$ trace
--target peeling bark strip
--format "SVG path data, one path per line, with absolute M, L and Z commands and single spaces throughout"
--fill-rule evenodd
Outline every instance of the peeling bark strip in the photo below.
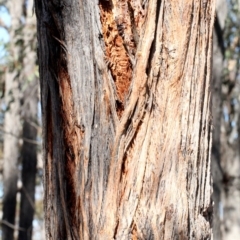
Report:
M 43 129 L 45 172 L 44 176 L 45 192 L 45 211 L 47 239 L 210 239 L 212 211 L 211 200 L 210 154 L 211 137 L 209 84 L 211 72 L 212 32 L 214 17 L 214 1 L 197 0 L 169 1 L 112 0 L 90 1 L 85 0 L 59 1 L 35 0 L 38 23 L 39 55 L 43 116 Z
M 42 86 L 42 94 L 45 90 L 45 95 L 42 95 L 43 111 L 47 120 L 44 124 L 47 128 L 45 135 L 46 147 L 45 176 L 45 181 L 47 184 L 45 190 L 45 210 L 47 222 L 53 222 L 47 226 L 49 233 L 49 238 L 57 239 L 59 235 L 62 239 L 77 238 L 77 232 L 78 224 L 75 213 L 77 202 L 75 181 L 74 177 L 81 145 L 81 140 L 84 135 L 84 131 L 77 123 L 74 110 L 74 105 L 72 93 L 72 88 L 67 65 L 67 49 L 64 43 L 65 42 L 64 33 L 62 30 L 63 24 L 63 20 L 61 14 L 61 8 L 62 6 L 49 1 L 45 6 L 45 14 L 48 15 L 49 21 L 43 23 L 40 27 L 41 31 L 49 38 L 45 47 L 48 54 L 47 59 L 42 62 L 43 70 L 39 71 L 47 71 L 43 81 L 47 82 L 41 82 Z M 59 220 L 51 219 L 52 215 L 52 211 L 58 212 Z M 50 234 L 51 228 L 55 225 L 57 233 Z M 46 103 L 44 99 L 48 95 Z M 60 11 L 55 12 L 56 8 Z M 71 228 L 72 224 L 76 227 Z

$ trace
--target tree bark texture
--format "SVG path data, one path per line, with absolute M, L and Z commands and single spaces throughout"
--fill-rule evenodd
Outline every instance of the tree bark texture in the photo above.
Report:
M 10 227 L 8 223 L 14 225 L 15 221 L 16 202 L 18 171 L 18 166 L 20 154 L 19 149 L 19 138 L 21 134 L 20 111 L 20 101 L 21 97 L 19 75 L 19 70 L 21 55 L 21 50 L 19 45 L 17 44 L 19 40 L 19 36 L 17 33 L 20 29 L 21 24 L 20 20 L 22 15 L 22 10 L 21 1 L 10 0 L 7 4 L 11 18 L 10 40 L 9 49 L 11 60 L 11 66 L 8 67 L 5 80 L 5 99 L 6 109 L 4 123 L 4 147 L 3 182 L 4 193 L 3 198 L 3 207 L 2 240 L 13 240 L 14 229 Z
M 212 33 L 214 18 L 214 1 L 197 0 L 169 1 L 112 0 L 90 1 L 43 1 L 35 1 L 38 30 L 41 93 L 43 117 L 43 129 L 45 209 L 47 239 L 210 239 L 212 215 L 210 161 L 211 147 L 210 96 L 209 91 L 211 75 Z

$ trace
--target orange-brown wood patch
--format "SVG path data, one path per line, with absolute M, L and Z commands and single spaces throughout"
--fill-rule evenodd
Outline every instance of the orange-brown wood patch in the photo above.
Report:
M 113 7 L 110 3 L 105 1 L 100 1 L 100 19 L 102 24 L 102 28 L 103 36 L 105 44 L 105 59 L 108 66 L 110 70 L 115 83 L 117 95 L 116 108 L 119 117 L 120 117 L 124 108 L 124 103 L 131 83 L 132 73 L 132 65 L 127 48 L 127 45 L 135 48 L 134 43 L 130 41 L 130 44 L 124 42 L 123 37 L 125 33 L 131 34 L 127 28 L 121 22 L 117 26 L 117 21 L 113 14 Z
M 64 136 L 64 140 L 66 148 L 65 153 L 65 169 L 66 179 L 68 179 L 67 184 L 68 193 L 67 204 L 69 209 L 71 213 L 72 221 L 75 221 L 76 213 L 75 215 L 77 201 L 76 192 L 76 184 L 75 173 L 77 164 L 79 160 L 79 156 L 81 144 L 81 142 L 84 136 L 84 130 L 77 126 L 77 122 L 75 116 L 73 101 L 72 90 L 70 82 L 70 78 L 66 70 L 62 69 L 59 73 L 60 94 L 62 102 L 62 106 L 61 113 L 63 124 L 64 131 L 63 132 Z

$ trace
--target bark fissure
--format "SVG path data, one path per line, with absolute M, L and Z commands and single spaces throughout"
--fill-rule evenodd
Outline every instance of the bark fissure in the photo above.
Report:
M 128 144 L 131 140 L 136 132 L 136 131 L 141 120 L 144 112 L 144 106 L 146 103 L 146 83 L 147 77 L 143 77 L 145 78 L 141 83 L 139 87 L 139 91 L 143 93 L 141 101 L 137 101 L 137 95 L 134 95 L 138 92 L 131 92 L 130 97 L 130 104 L 128 105 L 128 109 L 125 110 L 123 114 L 124 114 L 121 120 L 120 125 L 118 129 L 120 131 L 116 133 L 116 146 L 119 152 L 116 156 L 116 154 L 114 150 L 113 159 L 117 158 L 118 160 L 117 165 L 121 167 L 123 157 L 124 149 L 125 148 L 123 144 L 124 142 Z M 109 179 L 110 185 L 109 183 L 108 189 L 112 189 L 112 185 L 115 189 L 119 188 L 117 183 L 118 183 L 121 175 L 121 168 L 117 167 L 118 168 L 111 168 L 110 170 Z M 148 60 L 147 59 L 144 65 L 146 67 L 136 65 L 136 69 L 137 69 L 139 69 L 139 75 L 143 69 L 146 69 Z M 126 140 L 123 134 L 125 130 L 121 132 L 123 128 L 127 129 L 128 133 L 129 133 L 130 139 L 126 138 Z M 131 123 L 130 128 L 125 125 L 128 121 L 127 118 L 132 118 Z M 146 54 L 149 55 L 150 50 L 152 42 L 152 40 L 148 46 L 147 45 L 147 50 Z M 119 237 L 123 236 L 120 230 L 119 230 L 118 237 Z M 140 178 L 141 180 L 143 177 L 141 173 L 139 181 L 141 182 Z M 134 79 L 140 79 L 136 76 L 135 77 Z M 121 147 L 117 147 L 119 142 L 120 146 Z M 135 211 L 133 209 L 133 215 Z M 130 222 L 127 226 L 129 227 Z M 150 39 L 152 38 L 149 35 Z M 136 70 L 137 75 L 138 71 Z M 113 182 L 113 178 L 114 180 L 114 185 Z M 136 206 L 133 208 L 136 209 Z M 139 192 L 137 195 L 139 196 Z M 122 229 L 122 225 L 121 227 L 120 229 Z M 138 88 L 137 86 L 134 87 Z M 128 116 L 126 115 L 131 114 Z M 136 109 L 135 111 L 133 110 Z M 112 172 L 110 171 L 113 170 Z M 138 192 L 140 191 L 139 189 Z M 123 204 L 122 202 L 121 205 Z
M 116 19 L 118 16 L 114 16 L 113 9 L 116 7 L 113 1 L 110 5 L 110 2 L 100 1 L 100 7 L 101 19 L 103 36 L 105 44 L 105 54 L 106 62 L 112 74 L 116 89 L 117 95 L 116 106 L 116 110 L 119 117 L 121 117 L 123 111 L 126 98 L 131 82 L 132 74 L 132 64 L 128 53 L 128 49 L 126 41 L 124 40 L 125 36 L 126 28 L 129 28 L 129 19 L 126 12 L 121 19 Z M 127 1 L 121 3 L 127 3 Z

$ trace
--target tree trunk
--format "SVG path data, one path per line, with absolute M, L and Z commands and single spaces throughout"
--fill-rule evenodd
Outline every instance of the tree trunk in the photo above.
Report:
M 216 17 L 214 26 L 213 43 L 213 66 L 212 79 L 213 77 L 212 86 L 212 114 L 213 118 L 212 120 L 213 124 L 212 157 L 211 166 L 212 168 L 213 186 L 214 216 L 213 221 L 213 238 L 218 240 L 222 240 L 221 226 L 223 218 L 222 210 L 223 204 L 222 200 L 223 188 L 223 171 L 221 167 L 221 120 L 223 112 L 222 109 L 222 98 L 223 100 L 222 91 L 222 77 L 224 65 L 223 63 L 224 51 L 223 33 L 225 20 L 227 15 L 227 2 L 224 0 L 216 0 Z
M 35 50 L 36 44 L 36 20 L 32 13 L 32 9 L 33 1 L 28 1 L 26 6 L 26 13 L 24 29 L 23 31 L 24 47 L 23 47 L 25 55 L 23 61 L 23 68 L 21 72 L 26 88 L 24 92 L 23 103 L 23 134 L 22 132 L 23 140 L 23 144 L 21 153 L 22 161 L 22 184 L 20 208 L 20 217 L 19 226 L 23 229 L 26 231 L 19 231 L 18 240 L 30 240 L 32 235 L 32 223 L 34 215 L 35 184 L 36 182 L 37 154 L 37 147 L 36 143 L 37 133 L 37 120 L 38 88 L 37 79 L 35 74 L 36 72 L 36 54 Z
M 4 191 L 3 202 L 2 240 L 12 240 L 13 238 L 15 218 L 18 171 L 18 163 L 20 155 L 19 150 L 19 139 L 22 129 L 20 121 L 20 101 L 21 97 L 19 75 L 19 71 L 21 55 L 21 49 L 19 45 L 19 36 L 16 32 L 20 31 L 22 11 L 21 1 L 15 1 L 13 0 L 8 2 L 8 7 L 11 18 L 10 43 L 9 48 L 11 59 L 11 66 L 8 67 L 5 82 L 5 98 L 6 110 L 4 122 L 4 129 L 5 133 L 4 138 L 4 149 L 3 182 Z
M 21 191 L 20 214 L 20 218 L 19 225 L 21 229 L 25 229 L 25 231 L 19 231 L 18 240 L 30 240 L 32 235 L 32 223 L 34 215 L 35 189 L 36 179 L 37 157 L 36 155 L 37 151 L 36 141 L 37 131 L 36 126 L 34 126 L 34 122 L 36 125 L 37 105 L 37 84 L 34 80 L 35 86 L 29 86 L 27 91 L 24 93 L 28 93 L 28 97 L 26 106 L 30 109 L 27 110 L 28 113 L 24 115 L 23 132 L 24 141 L 21 152 L 22 154 L 22 187 Z
M 220 225 L 221 227 L 221 218 L 220 214 L 221 210 L 221 196 L 223 188 L 222 182 L 223 178 L 223 174 L 222 169 L 220 163 L 220 156 L 221 158 L 220 148 L 221 144 L 220 143 L 221 119 L 222 111 L 221 80 L 221 76 L 223 65 L 223 56 L 220 49 L 218 44 L 216 32 L 214 32 L 213 51 L 213 72 L 212 91 L 213 95 L 212 100 L 213 127 L 213 136 L 212 157 L 211 155 L 212 160 L 212 164 L 213 190 L 214 211 L 213 226 L 213 233 L 214 239 L 222 239 L 221 234 Z
M 39 56 L 42 110 L 43 114 L 43 156 L 44 160 L 45 214 L 47 239 L 210 239 L 212 215 L 210 161 L 211 146 L 210 97 L 209 91 L 211 75 L 212 35 L 214 16 L 214 1 L 197 0 L 169 1 L 108 0 L 78 1 L 43 1 L 35 1 L 38 24 Z
M 223 218 L 222 226 L 223 238 L 225 240 L 238 239 L 240 235 L 240 214 L 239 216 L 240 208 L 240 147 L 240 105 L 239 92 L 240 94 L 239 75 L 240 66 L 239 57 L 240 37 L 239 33 L 240 5 L 240 0 L 236 0 L 229 3 L 229 15 L 226 24 L 225 35 L 227 36 L 225 40 L 226 44 L 225 61 L 225 65 L 227 69 L 224 76 L 224 81 L 222 85 L 223 93 L 223 119 L 221 127 L 222 131 L 221 132 L 221 163 L 224 175 L 223 178 L 224 190 L 222 196 L 222 202 L 223 208 L 222 212 Z

